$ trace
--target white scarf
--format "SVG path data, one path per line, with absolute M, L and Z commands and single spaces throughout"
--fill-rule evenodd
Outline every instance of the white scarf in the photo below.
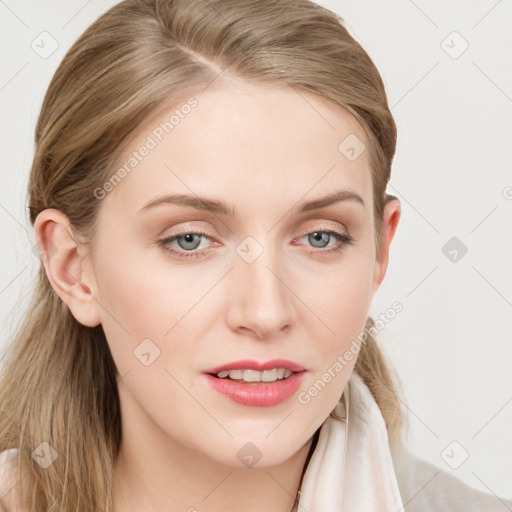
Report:
M 324 422 L 320 430 L 317 444 L 304 474 L 298 508 L 298 512 L 396 512 L 404 509 L 396 478 L 384 419 L 377 404 L 370 391 L 359 375 L 353 372 L 347 385 L 350 391 L 349 400 L 349 416 L 347 441 L 345 431 L 345 423 L 330 416 Z M 343 404 L 338 404 L 336 410 L 340 416 L 344 416 Z M 343 469 L 343 459 L 346 440 L 346 454 L 345 475 Z

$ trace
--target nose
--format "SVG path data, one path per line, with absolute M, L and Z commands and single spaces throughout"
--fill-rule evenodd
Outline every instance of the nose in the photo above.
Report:
M 251 262 L 246 261 L 243 257 L 235 256 L 235 267 L 231 273 L 229 309 L 227 319 L 231 329 L 247 335 L 249 332 L 252 336 L 262 339 L 266 339 L 276 337 L 289 330 L 295 321 L 295 311 L 293 307 L 293 288 L 292 283 L 287 282 L 288 275 L 276 252 L 265 248 L 260 256 Z

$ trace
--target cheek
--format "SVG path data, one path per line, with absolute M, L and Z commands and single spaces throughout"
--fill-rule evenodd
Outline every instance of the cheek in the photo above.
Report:
M 368 283 L 369 266 L 360 263 L 352 265 L 346 265 L 330 272 L 330 278 L 322 280 L 323 285 L 316 287 L 314 295 L 310 295 L 309 308 L 317 314 L 321 321 L 316 318 L 311 322 L 305 322 L 306 326 L 310 325 L 309 339 L 315 340 L 313 357 L 318 362 L 305 385 L 303 393 L 299 397 L 299 403 L 305 404 L 304 413 L 312 421 L 311 426 L 316 425 L 315 418 L 327 416 L 337 403 L 355 365 L 357 360 L 371 299 Z
M 304 301 L 307 305 L 320 319 L 314 318 L 314 322 L 308 322 L 312 329 L 308 338 L 316 340 L 315 350 L 317 351 L 320 373 L 330 370 L 337 376 L 335 385 L 331 386 L 332 399 L 337 398 L 335 388 L 341 389 L 356 361 L 364 331 L 371 301 L 372 265 L 367 255 L 354 253 L 351 257 L 346 259 L 339 265 L 332 266 L 329 270 L 329 275 L 320 280 L 321 285 L 316 287 L 314 291 L 309 288 L 309 302 Z M 339 370 L 339 365 L 333 368 L 333 364 L 343 358 L 343 370 Z M 308 292 L 304 287 L 303 292 L 306 297 Z
M 194 272 L 166 262 L 165 257 L 159 257 L 148 264 L 148 256 L 141 251 L 131 249 L 118 251 L 104 258 L 95 265 L 98 285 L 98 300 L 100 304 L 103 328 L 119 371 L 127 370 L 133 365 L 139 346 L 154 350 L 158 357 L 152 366 L 170 367 L 170 353 L 169 348 L 172 343 L 172 360 L 176 361 L 186 357 L 190 358 L 195 347 L 195 343 L 200 337 L 196 333 L 204 330 L 204 324 L 211 301 L 201 299 L 218 279 L 218 276 L 205 276 L 201 279 L 194 279 Z M 180 339 L 186 343 L 177 343 Z
M 328 266 L 319 274 L 314 282 L 310 280 L 303 280 L 302 297 L 308 297 L 308 300 L 303 302 L 313 311 L 335 332 L 336 337 L 347 338 L 343 334 L 349 333 L 356 327 L 363 327 L 372 298 L 371 294 L 373 273 L 373 263 L 366 253 L 355 251 L 349 257 L 341 259 L 339 263 Z M 330 329 L 326 328 L 326 335 Z

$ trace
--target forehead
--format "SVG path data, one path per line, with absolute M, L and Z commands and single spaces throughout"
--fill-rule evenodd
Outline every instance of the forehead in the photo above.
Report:
M 263 198 L 267 206 L 284 207 L 301 199 L 312 199 L 336 190 L 348 189 L 363 196 L 367 209 L 371 202 L 371 179 L 367 138 L 359 122 L 346 110 L 318 96 L 296 89 L 237 81 L 191 95 L 155 114 L 138 128 L 114 166 L 113 174 L 123 168 L 122 176 L 103 201 L 102 208 L 121 210 L 130 215 L 136 213 L 151 199 L 158 195 L 176 193 L 222 198 L 237 205 L 237 211 L 243 211 L 244 206 L 261 208 Z

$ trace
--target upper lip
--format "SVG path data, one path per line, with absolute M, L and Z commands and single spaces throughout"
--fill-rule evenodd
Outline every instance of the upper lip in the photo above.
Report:
M 276 359 L 263 362 L 259 362 L 255 360 L 240 360 L 217 366 L 205 371 L 204 373 L 212 374 L 216 374 L 222 371 L 237 370 L 249 369 L 261 371 L 267 370 L 271 370 L 275 368 L 282 368 L 287 369 L 293 372 L 298 372 L 305 371 L 305 368 L 295 362 L 283 359 Z

